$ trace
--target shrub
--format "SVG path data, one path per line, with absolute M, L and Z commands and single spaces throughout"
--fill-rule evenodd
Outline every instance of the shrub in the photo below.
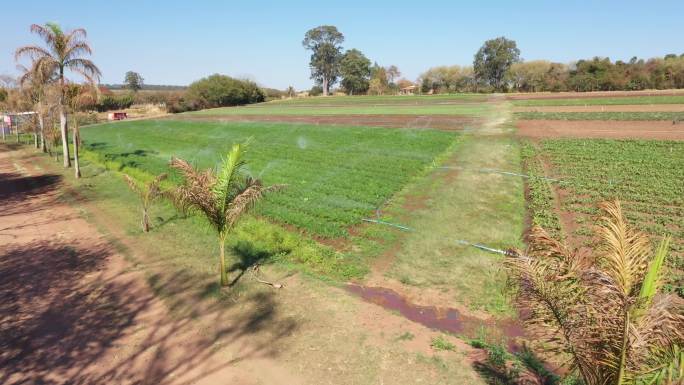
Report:
M 182 100 L 186 107 L 197 109 L 211 108 L 229 106 L 241 105 L 262 102 L 265 100 L 265 94 L 253 81 L 234 79 L 228 76 L 215 74 L 199 80 L 191 84 L 188 89 L 185 96 Z
M 323 91 L 321 86 L 313 86 L 309 92 L 309 96 L 317 96 L 322 95 Z
M 133 96 L 128 94 L 118 96 L 114 95 L 103 95 L 95 106 L 98 112 L 129 108 L 133 104 L 134 100 Z

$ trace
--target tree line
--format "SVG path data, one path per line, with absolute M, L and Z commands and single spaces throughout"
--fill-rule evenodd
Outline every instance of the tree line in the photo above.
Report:
M 415 85 L 416 89 L 410 91 L 419 93 L 480 92 L 604 91 L 684 88 L 684 55 L 670 54 L 660 57 L 648 59 L 633 58 L 627 62 L 619 60 L 615 61 L 602 57 L 583 59 L 567 64 L 542 60 L 524 61 L 515 41 L 503 37 L 487 40 L 475 54 L 472 66 L 438 66 L 430 68 L 421 74 L 415 83 L 400 77 L 401 73 L 396 66 L 382 67 L 375 63 L 371 66 L 371 61 L 358 49 L 343 50 L 344 35 L 334 26 L 324 25 L 308 30 L 302 43 L 311 53 L 309 66 L 315 85 L 311 90 L 310 95 L 328 95 L 335 84 L 339 83 L 339 90 L 349 95 L 397 93 L 403 88 Z

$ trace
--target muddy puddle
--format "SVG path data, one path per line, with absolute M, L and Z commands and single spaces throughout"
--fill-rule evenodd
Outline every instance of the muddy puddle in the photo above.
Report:
M 484 335 L 490 341 L 504 341 L 511 351 L 519 350 L 518 340 L 525 335 L 523 329 L 514 319 L 502 320 L 487 320 L 465 315 L 456 309 L 417 305 L 410 302 L 398 293 L 390 289 L 379 287 L 369 287 L 353 284 L 347 284 L 346 290 L 368 302 L 378 305 L 388 310 L 397 312 L 407 319 L 421 324 L 432 329 L 468 338 L 477 338 Z

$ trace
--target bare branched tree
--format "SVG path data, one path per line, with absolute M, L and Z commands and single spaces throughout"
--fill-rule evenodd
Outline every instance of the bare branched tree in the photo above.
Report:
M 125 173 L 124 178 L 131 190 L 135 192 L 139 197 L 142 209 L 142 217 L 141 224 L 143 232 L 149 232 L 150 227 L 149 214 L 149 210 L 152 204 L 161 197 L 163 196 L 163 192 L 161 188 L 161 182 L 167 178 L 167 174 L 164 173 L 157 176 L 146 184 L 140 183 Z
M 191 209 L 198 211 L 204 215 L 209 223 L 217 232 L 220 250 L 219 264 L 220 268 L 220 281 L 222 286 L 228 286 L 228 280 L 225 259 L 225 243 L 227 236 L 237 222 L 265 193 L 279 189 L 283 186 L 277 185 L 267 187 L 263 186 L 260 180 L 254 179 L 246 175 L 244 157 L 246 149 L 246 144 L 234 144 L 231 150 L 216 171 L 209 169 L 202 171 L 197 170 L 185 160 L 173 158 L 170 165 L 181 173 L 185 180 L 183 184 L 177 188 L 176 195 L 179 201 L 183 202 Z
M 585 253 L 569 249 L 566 245 L 551 238 L 542 228 L 532 228 L 527 252 L 516 251 L 507 263 L 519 306 L 525 315 L 524 321 L 537 341 L 560 357 L 569 357 L 569 369 L 579 375 L 586 385 L 618 385 L 639 383 L 670 376 L 678 370 L 679 376 L 669 384 L 680 384 L 684 360 L 681 347 L 684 342 L 684 300 L 673 294 L 664 294 L 660 292 L 663 275 L 663 265 L 670 239 L 665 238 L 654 254 L 649 240 L 644 234 L 631 228 L 624 219 L 619 201 L 601 204 L 604 214 L 596 233 L 601 245 L 594 251 Z

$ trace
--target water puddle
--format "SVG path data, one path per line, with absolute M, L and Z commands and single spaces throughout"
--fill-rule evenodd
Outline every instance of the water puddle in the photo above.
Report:
M 397 312 L 407 319 L 421 324 L 431 329 L 469 338 L 475 338 L 485 336 L 488 340 L 505 342 L 511 351 L 517 351 L 520 347 L 515 340 L 525 336 L 523 329 L 514 319 L 502 320 L 484 320 L 463 314 L 456 309 L 416 305 L 411 303 L 398 293 L 390 289 L 379 287 L 369 287 L 353 284 L 347 284 L 346 290 L 368 302 L 378 305 L 388 310 Z

